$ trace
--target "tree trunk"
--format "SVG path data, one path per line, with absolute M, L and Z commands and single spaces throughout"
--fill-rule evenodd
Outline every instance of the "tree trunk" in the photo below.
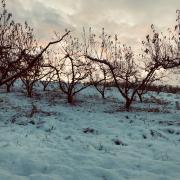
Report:
M 103 99 L 107 99 L 105 97 L 105 93 L 103 91 L 101 94 Z
M 140 101 L 142 104 L 143 100 L 142 95 L 143 94 L 137 93 Z
M 72 94 L 68 94 L 67 98 L 68 102 L 68 103 L 73 104 L 74 102 L 74 98 Z
M 11 91 L 11 83 L 10 85 L 6 85 L 6 89 L 7 93 L 10 93 Z
M 131 108 L 132 101 L 128 99 L 126 99 L 126 101 L 125 105 L 126 111 L 130 112 L 128 111 L 130 111 L 130 106 Z
M 43 91 L 46 91 L 47 86 L 43 86 Z
M 32 90 L 33 90 L 31 86 L 28 86 L 27 89 L 27 96 L 31 98 L 32 96 Z

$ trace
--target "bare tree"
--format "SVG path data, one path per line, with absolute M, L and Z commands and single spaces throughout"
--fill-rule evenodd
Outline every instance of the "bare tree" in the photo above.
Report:
M 27 72 L 25 73 L 20 77 L 26 89 L 27 95 L 28 97 L 32 97 L 33 93 L 33 88 L 36 82 L 42 78 L 41 75 L 41 66 L 40 62 L 43 60 L 39 61 L 37 61 L 38 63 L 36 63 L 29 71 L 25 71 Z M 32 57 L 27 57 L 30 58 Z
M 154 48 L 153 52 L 156 54 L 156 58 L 152 57 L 152 55 L 144 65 L 143 70 L 137 64 L 138 58 L 135 62 L 134 54 L 131 48 L 124 45 L 121 46 L 116 36 L 113 38 L 105 33 L 103 28 L 102 35 L 100 36 L 100 40 L 96 40 L 96 35 L 90 33 L 88 41 L 85 38 L 85 57 L 92 61 L 104 64 L 108 66 L 114 80 L 114 82 L 119 92 L 125 100 L 125 107 L 129 112 L 131 104 L 134 100 L 135 96 L 140 89 L 143 91 L 154 76 L 156 71 L 158 71 L 162 67 L 162 63 L 160 63 L 161 57 L 157 47 L 157 43 L 152 43 L 152 48 Z M 158 37 L 155 35 L 152 40 L 156 42 Z M 149 42 L 149 38 L 147 37 L 147 41 Z M 123 83 L 123 88 L 122 86 Z
M 47 91 L 46 90 L 50 83 L 56 80 L 56 73 L 54 69 L 49 67 L 50 68 L 44 67 L 42 67 L 42 70 L 41 70 L 44 75 L 44 76 L 40 81 L 43 87 L 43 91 Z
M 138 89 L 137 94 L 141 103 L 143 102 L 143 97 L 149 90 L 150 92 L 150 87 L 154 85 L 153 84 L 157 83 L 158 82 L 162 82 L 163 78 L 166 77 L 164 73 L 165 72 L 157 72 L 159 73 L 154 73 L 154 74 L 150 79 L 146 81 L 145 85 L 140 89 Z M 158 95 L 159 94 L 161 89 L 160 86 L 157 90 Z
M 143 45 L 146 47 L 145 52 L 150 55 L 150 57 L 154 63 L 158 63 L 162 68 L 167 69 L 179 68 L 180 66 L 180 10 L 177 10 L 177 17 L 176 22 L 177 20 L 177 25 L 175 26 L 175 30 L 173 30 L 169 29 L 167 35 L 163 34 L 162 32 L 160 33 L 155 29 L 154 25 L 151 25 L 152 32 L 151 35 L 147 35 L 146 37 L 146 41 L 143 41 Z
M 35 41 L 33 34 L 33 30 L 25 21 L 25 23 L 24 27 L 23 25 L 12 20 L 12 14 L 7 12 L 5 0 L 3 0 L 2 3 L 2 12 L 0 15 L 0 85 L 6 84 L 13 81 L 21 76 L 28 71 L 34 66 L 37 61 L 41 59 L 41 57 L 44 53 L 51 45 L 56 44 L 62 41 L 70 32 L 71 31 L 66 31 L 64 35 L 57 40 L 55 41 L 50 42 L 43 48 L 39 49 L 37 52 L 37 48 L 34 52 L 33 48 L 28 46 L 29 45 L 31 41 Z M 33 57 L 33 58 L 28 59 L 28 63 L 24 63 L 25 60 L 27 60 L 26 56 Z
M 107 86 L 109 81 L 112 80 L 112 79 L 109 73 L 109 69 L 104 65 L 100 63 L 95 63 L 91 65 L 90 72 L 90 82 L 96 89 L 101 95 L 104 100 L 105 98 L 105 94 Z
M 70 34 L 66 39 L 65 41 L 57 51 L 57 53 L 55 53 L 56 57 L 54 57 L 54 62 L 49 66 L 56 70 L 59 86 L 63 93 L 67 95 L 67 102 L 73 104 L 75 100 L 74 98 L 76 94 L 77 94 L 88 86 L 90 86 L 83 83 L 88 78 L 89 74 L 89 68 L 88 64 L 86 60 L 82 54 L 83 48 L 82 43 L 79 43 L 79 42 L 78 38 L 73 38 Z
M 48 85 L 55 74 L 52 73 L 54 73 L 54 69 L 50 68 L 50 69 L 45 68 L 44 65 L 45 61 L 43 57 L 41 57 L 41 59 L 36 62 L 34 66 L 20 77 L 22 81 L 25 86 L 27 94 L 28 97 L 32 97 L 33 93 L 33 89 L 36 83 L 41 82 L 41 83 L 43 82 L 44 90 L 45 90 Z M 43 78 L 48 79 L 49 76 L 50 78 L 51 79 L 47 82 L 44 82 L 42 80 L 45 79 Z M 27 59 L 34 58 L 33 56 L 27 56 Z

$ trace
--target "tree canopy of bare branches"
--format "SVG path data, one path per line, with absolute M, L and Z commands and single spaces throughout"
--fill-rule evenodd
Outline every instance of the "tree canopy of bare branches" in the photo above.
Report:
M 159 50 L 159 36 L 153 31 L 154 34 L 151 40 L 148 34 L 143 44 L 146 48 L 141 58 L 146 58 L 146 60 L 143 67 L 139 67 L 138 63 L 141 64 L 141 59 L 136 59 L 135 61 L 134 53 L 131 48 L 125 45 L 121 45 L 118 39 L 116 34 L 114 38 L 104 32 L 104 28 L 101 35 L 97 38 L 98 36 L 90 32 L 88 36 L 84 36 L 84 41 L 86 49 L 85 50 L 85 57 L 90 60 L 94 62 L 100 63 L 108 66 L 115 84 L 118 90 L 122 96 L 125 100 L 125 106 L 126 110 L 129 110 L 131 105 L 134 100 L 135 96 L 141 89 L 144 93 L 146 86 L 156 77 L 156 72 L 162 68 L 167 67 L 167 63 L 164 59 L 165 54 Z M 123 82 L 123 87 L 122 85 Z
M 13 20 L 12 19 L 12 14 L 8 12 L 6 8 L 6 4 L 5 0 L 3 0 L 2 5 L 0 17 L 0 85 L 2 85 L 11 82 L 9 81 L 13 81 L 21 76 L 28 71 L 34 66 L 36 62 L 40 60 L 42 56 L 51 45 L 56 44 L 62 41 L 70 32 L 71 31 L 66 31 L 65 34 L 58 39 L 54 41 L 50 42 L 44 47 L 39 47 L 36 41 L 33 33 L 33 29 L 29 26 L 27 22 L 23 25 L 21 23 L 17 23 Z

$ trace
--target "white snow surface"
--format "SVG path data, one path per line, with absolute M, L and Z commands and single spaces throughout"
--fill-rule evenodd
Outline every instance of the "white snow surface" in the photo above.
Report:
M 3 88 L 0 92 L 0 180 L 180 180 L 180 111 L 176 109 L 176 102 L 180 100 L 180 96 L 176 94 L 171 94 L 161 93 L 158 95 L 155 93 L 150 93 L 145 97 L 151 101 L 153 96 L 164 101 L 164 104 L 160 104 L 151 102 L 141 103 L 137 101 L 133 104 L 133 112 L 128 112 L 122 111 L 123 101 L 115 89 L 109 88 L 106 101 L 101 98 L 92 86 L 83 91 L 77 96 L 75 105 L 69 105 L 60 91 L 53 92 L 49 91 L 45 92 L 39 90 L 32 99 L 26 97 L 20 88 L 16 88 L 13 92 L 7 94 Z M 148 112 L 143 109 L 160 109 L 160 112 Z

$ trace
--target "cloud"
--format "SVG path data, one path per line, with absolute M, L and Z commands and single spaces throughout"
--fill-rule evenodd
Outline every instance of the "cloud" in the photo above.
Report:
M 53 33 L 53 31 L 63 31 L 67 27 L 71 27 L 71 25 L 67 23 L 66 18 L 61 12 L 52 7 L 50 7 L 40 1 L 36 0 L 27 1 L 25 2 L 22 0 L 11 0 L 11 2 L 8 2 L 8 8 L 12 13 L 13 11 L 13 18 L 15 18 L 17 22 L 22 22 L 26 21 L 34 28 L 37 35 L 40 39 L 44 39 L 42 38 L 48 39 L 52 37 Z
M 131 45 L 135 44 L 142 40 L 148 32 L 148 30 L 151 24 L 155 24 L 158 28 L 163 29 L 164 27 L 168 28 L 175 24 L 175 12 L 178 7 L 180 8 L 180 1 L 176 0 L 110 0 L 75 0 L 51 0 L 47 1 L 41 0 L 9 0 L 8 3 L 9 10 L 13 12 L 15 18 L 20 21 L 24 21 L 26 20 L 34 27 L 39 38 L 43 39 L 43 38 L 47 39 L 52 37 L 53 31 L 54 30 L 62 32 L 66 28 L 72 29 L 76 29 L 77 33 L 81 32 L 82 27 L 92 27 L 96 31 L 100 31 L 103 27 L 110 33 L 114 34 L 118 34 L 124 43 L 128 43 Z

